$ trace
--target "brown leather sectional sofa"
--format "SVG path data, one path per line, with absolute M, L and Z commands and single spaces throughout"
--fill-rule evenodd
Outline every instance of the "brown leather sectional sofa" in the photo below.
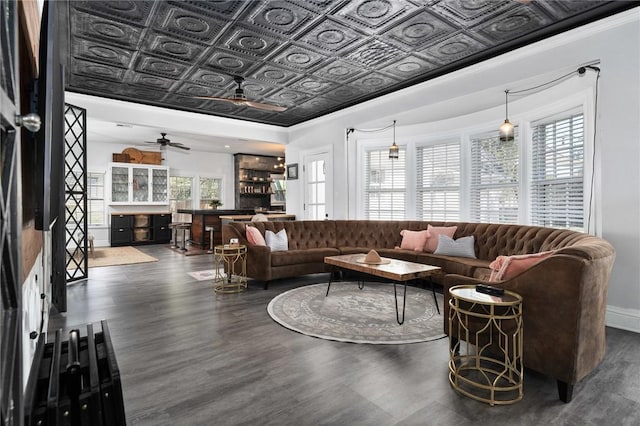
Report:
M 605 356 L 605 316 L 608 284 L 615 257 L 615 250 L 606 240 L 590 235 L 568 230 L 530 226 L 451 222 L 327 220 L 321 221 L 257 222 L 252 224 L 264 235 L 266 230 L 275 231 L 286 230 L 289 247 L 287 251 L 272 252 L 269 248 L 249 244 L 246 238 L 245 223 L 235 222 L 223 227 L 223 242 L 235 237 L 248 247 L 247 275 L 251 278 L 267 283 L 276 279 L 328 271 L 324 264 L 324 256 L 365 252 L 375 248 L 381 256 L 440 266 L 443 271 L 434 281 L 442 285 L 445 298 L 451 285 L 487 283 L 490 272 L 489 264 L 499 255 L 506 256 L 553 251 L 551 255 L 519 275 L 507 280 L 490 284 L 514 291 L 523 297 L 524 338 L 524 362 L 526 367 L 557 379 L 560 400 L 571 401 L 573 386 L 595 368 Z M 474 235 L 476 259 L 445 256 L 394 248 L 401 245 L 401 230 L 426 230 L 429 222 L 432 226 L 458 226 L 454 238 Z M 442 319 L 448 318 L 448 302 Z M 448 321 L 444 320 L 444 328 L 448 329 Z

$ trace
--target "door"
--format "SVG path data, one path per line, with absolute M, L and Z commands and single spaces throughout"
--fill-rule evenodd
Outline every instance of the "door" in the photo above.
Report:
M 305 156 L 303 165 L 304 183 L 304 196 L 305 200 L 304 209 L 304 218 L 307 220 L 324 220 L 330 218 L 331 208 L 331 203 L 333 190 L 331 182 L 330 161 L 330 156 L 329 152 L 322 152 Z
M 111 168 L 111 203 L 129 203 L 129 167 L 115 166 Z
M 7 0 L 0 0 L 0 263 L 0 300 L 0 421 L 1 425 L 22 424 L 22 368 L 21 339 L 22 269 L 21 246 L 22 234 L 21 200 L 20 131 L 15 125 L 15 116 L 19 111 L 18 58 L 17 30 L 18 22 L 17 8 L 18 2 Z
M 132 179 L 131 183 L 132 187 L 132 200 L 131 200 L 134 204 L 139 203 L 145 203 L 149 202 L 149 168 L 133 167 L 132 170 Z

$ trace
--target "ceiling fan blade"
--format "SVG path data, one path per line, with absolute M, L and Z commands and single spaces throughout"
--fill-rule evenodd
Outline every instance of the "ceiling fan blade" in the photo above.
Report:
M 287 107 L 250 101 L 245 99 L 239 98 L 208 97 L 202 96 L 192 97 L 198 99 L 221 101 L 229 102 L 239 106 L 243 106 L 242 105 L 264 110 L 271 111 L 279 112 L 286 111 Z
M 287 108 L 281 106 L 256 102 L 250 101 L 244 101 L 243 104 L 247 106 L 259 109 L 270 111 L 281 112 L 286 110 Z
M 192 148 L 183 145 L 182 143 L 169 142 L 168 145 L 173 147 L 182 149 L 186 150 L 190 150 Z
M 191 97 L 197 99 L 211 100 L 224 101 L 233 103 L 237 105 L 241 105 L 244 101 L 243 99 L 227 98 L 222 97 L 206 96 L 198 96 L 194 97 Z

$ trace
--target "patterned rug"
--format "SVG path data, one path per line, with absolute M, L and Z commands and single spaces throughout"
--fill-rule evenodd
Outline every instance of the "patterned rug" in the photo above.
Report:
M 378 344 L 401 344 L 431 341 L 445 337 L 443 330 L 443 316 L 437 313 L 431 291 L 413 287 L 407 287 L 407 299 L 404 325 L 397 325 L 393 284 L 367 283 L 361 291 L 356 283 L 334 282 L 331 287 L 329 295 L 325 297 L 327 284 L 308 285 L 290 290 L 273 298 L 267 308 L 269 315 L 277 322 L 287 328 L 309 336 L 344 342 Z M 400 315 L 402 308 L 402 286 L 398 286 Z M 442 296 L 438 294 L 438 302 L 442 311 Z

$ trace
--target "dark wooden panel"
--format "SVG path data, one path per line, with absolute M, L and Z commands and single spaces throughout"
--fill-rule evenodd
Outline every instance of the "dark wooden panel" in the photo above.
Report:
M 208 249 L 210 244 L 209 239 L 209 232 L 205 230 L 207 226 L 214 226 L 214 245 L 218 245 L 222 244 L 221 234 L 221 223 L 220 216 L 253 214 L 254 210 L 198 210 L 178 209 L 177 213 L 190 214 L 192 218 L 190 232 L 191 244 L 196 247 L 202 249 Z

